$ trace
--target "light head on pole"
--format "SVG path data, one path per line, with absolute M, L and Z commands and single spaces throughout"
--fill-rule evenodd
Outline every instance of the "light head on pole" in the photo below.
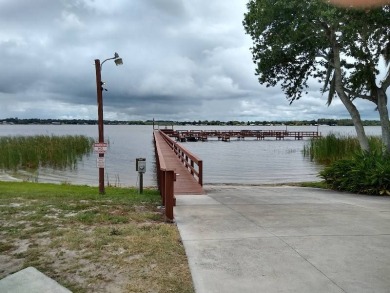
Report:
M 117 66 L 120 65 L 124 64 L 123 63 L 123 62 L 122 58 L 120 58 L 118 53 L 116 52 L 115 51 L 114 57 L 114 61 Z

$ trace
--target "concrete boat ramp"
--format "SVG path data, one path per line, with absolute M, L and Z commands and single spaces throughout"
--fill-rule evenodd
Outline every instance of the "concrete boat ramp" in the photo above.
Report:
M 361 293 L 372 292 L 390 292 L 390 197 L 355 195 L 311 188 L 287 187 L 215 187 L 211 188 L 206 186 L 207 195 L 188 195 L 176 196 L 175 218 L 188 256 L 195 287 L 197 293 L 276 292 L 297 292 L 301 293 L 338 292 Z

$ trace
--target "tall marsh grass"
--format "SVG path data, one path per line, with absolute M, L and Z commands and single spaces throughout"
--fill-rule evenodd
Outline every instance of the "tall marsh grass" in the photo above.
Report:
M 4 170 L 10 170 L 29 169 L 36 170 L 40 167 L 50 167 L 56 169 L 64 169 L 68 168 L 73 169 L 77 166 L 77 163 L 83 156 L 92 152 L 94 139 L 81 135 L 73 136 L 55 136 L 39 135 L 37 136 L 12 136 L 0 137 L 0 168 Z
M 305 157 L 309 157 L 311 161 L 314 161 L 318 163 L 327 165 L 338 160 L 343 159 L 348 159 L 352 158 L 355 154 L 361 152 L 361 149 L 358 141 L 356 137 L 344 136 L 337 137 L 337 136 L 333 134 L 326 135 L 327 136 L 310 140 L 310 142 L 304 146 L 303 153 Z M 380 152 L 382 148 L 382 142 L 380 137 L 373 137 L 369 137 L 369 142 L 371 150 Z

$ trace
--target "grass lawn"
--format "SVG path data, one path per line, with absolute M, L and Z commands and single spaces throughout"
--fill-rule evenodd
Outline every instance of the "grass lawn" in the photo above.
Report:
M 141 196 L 135 189 L 115 188 L 106 188 L 106 195 L 99 195 L 97 187 L 45 184 L 22 182 L 0 182 L 0 279 L 29 266 L 33 266 L 73 292 L 184 292 L 194 292 L 192 281 L 184 249 L 176 225 L 165 223 L 162 212 L 158 207 L 161 203 L 157 190 L 145 190 Z

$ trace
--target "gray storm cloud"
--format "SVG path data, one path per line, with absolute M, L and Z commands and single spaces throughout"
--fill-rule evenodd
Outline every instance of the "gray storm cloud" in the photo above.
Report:
M 16 117 L 23 118 L 63 118 L 96 119 L 96 92 L 94 59 L 104 60 L 113 56 L 117 51 L 124 60 L 124 65 L 117 68 L 113 62 L 108 61 L 103 65 L 102 76 L 108 90 L 104 95 L 105 117 L 109 119 L 129 120 L 142 119 L 205 120 L 278 120 L 315 119 L 325 117 L 349 117 L 342 105 L 337 103 L 328 108 L 325 104 L 326 100 L 319 92 L 319 86 L 312 86 L 308 95 L 290 106 L 279 87 L 267 88 L 259 85 L 256 78 L 250 52 L 251 40 L 244 32 L 242 21 L 246 8 L 245 1 L 201 0 L 190 1 L 178 0 L 125 1 L 81 0 L 1 0 L 0 5 L 0 57 L 2 68 L 0 83 L 0 118 Z M 364 119 L 377 119 L 377 115 L 369 105 L 364 105 L 362 115 Z

